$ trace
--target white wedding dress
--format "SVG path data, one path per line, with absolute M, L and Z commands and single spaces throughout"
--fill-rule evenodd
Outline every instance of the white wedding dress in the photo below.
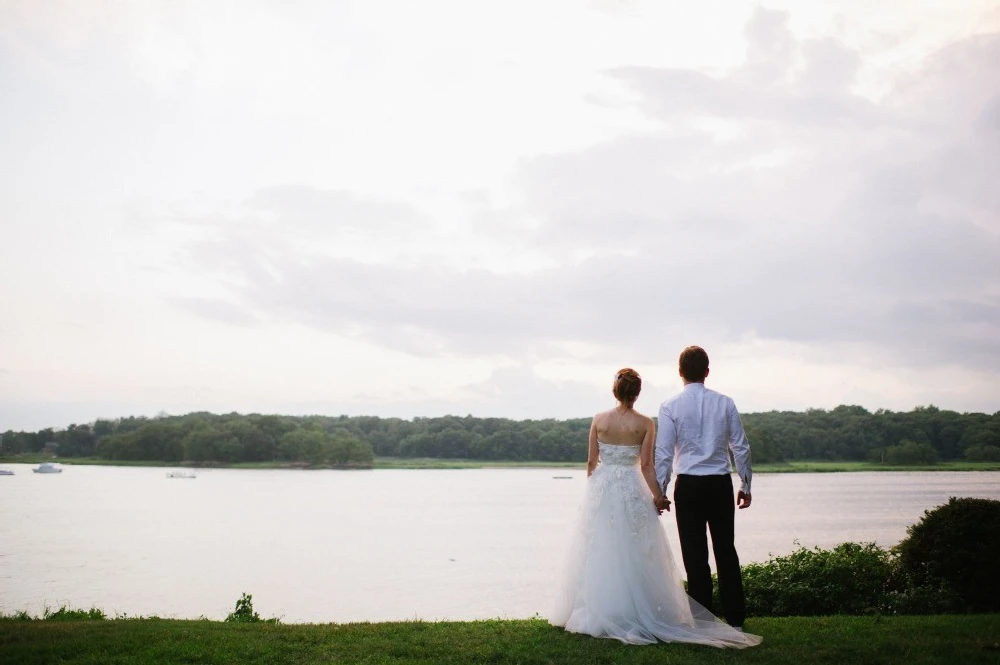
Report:
M 686 594 L 650 492 L 639 465 L 640 447 L 599 443 L 600 463 L 588 479 L 581 515 L 573 537 L 564 580 L 549 621 L 571 632 L 616 639 L 630 644 L 649 644 L 658 641 L 696 643 L 720 647 L 742 648 L 759 644 L 762 637 L 737 631 L 720 620 Z

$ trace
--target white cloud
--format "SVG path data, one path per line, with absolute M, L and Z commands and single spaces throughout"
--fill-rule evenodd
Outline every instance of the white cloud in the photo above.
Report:
M 945 407 L 991 409 L 1000 377 L 1000 195 L 996 156 L 1000 145 L 1000 93 L 994 72 L 1000 57 L 1000 14 L 987 3 L 924 3 L 903 13 L 894 3 L 789 3 L 783 12 L 748 3 L 442 3 L 234 4 L 7 3 L 0 10 L 0 142 L 0 280 L 1 430 L 24 414 L 52 413 L 55 424 L 86 408 L 157 411 L 201 408 L 422 414 L 583 415 L 605 399 L 607 375 L 621 365 L 638 366 L 654 395 L 674 389 L 676 351 L 699 342 L 713 353 L 713 379 L 756 408 L 828 406 L 853 398 L 872 408 L 941 401 Z

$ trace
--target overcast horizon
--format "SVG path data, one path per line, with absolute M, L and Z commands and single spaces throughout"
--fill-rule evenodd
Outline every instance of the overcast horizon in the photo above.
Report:
M 637 409 L 649 413 L 681 387 L 675 364 L 682 347 L 699 343 L 712 357 L 708 386 L 732 395 L 741 411 L 829 409 L 841 404 L 905 411 L 927 404 L 963 412 L 1000 411 L 1000 8 L 993 0 L 898 2 L 887 0 L 666 3 L 651 1 L 460 2 L 37 2 L 0 1 L 0 430 L 34 430 L 108 418 L 194 411 L 399 416 L 586 417 L 610 405 L 614 371 L 634 366 L 645 379 Z

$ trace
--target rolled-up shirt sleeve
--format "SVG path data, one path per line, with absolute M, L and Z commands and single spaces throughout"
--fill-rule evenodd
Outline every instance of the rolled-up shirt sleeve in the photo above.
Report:
M 655 469 L 658 483 L 662 492 L 666 494 L 671 477 L 677 439 L 677 434 L 675 424 L 666 405 L 661 405 L 658 415 L 655 449 Z
M 741 481 L 741 491 L 748 494 L 751 492 L 751 486 L 752 474 L 750 445 L 734 402 L 730 400 L 728 417 L 729 421 L 729 445 L 733 455 L 737 473 Z

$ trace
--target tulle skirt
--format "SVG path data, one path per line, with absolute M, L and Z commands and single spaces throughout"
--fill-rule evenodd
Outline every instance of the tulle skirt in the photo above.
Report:
M 743 648 L 761 643 L 761 637 L 737 631 L 720 620 L 686 594 L 659 516 L 652 502 L 652 497 L 638 465 L 620 466 L 601 464 L 588 479 L 583 506 L 571 539 L 572 543 L 550 622 L 571 632 L 618 640 L 632 644 L 651 644 L 657 641 L 695 643 L 719 647 Z

